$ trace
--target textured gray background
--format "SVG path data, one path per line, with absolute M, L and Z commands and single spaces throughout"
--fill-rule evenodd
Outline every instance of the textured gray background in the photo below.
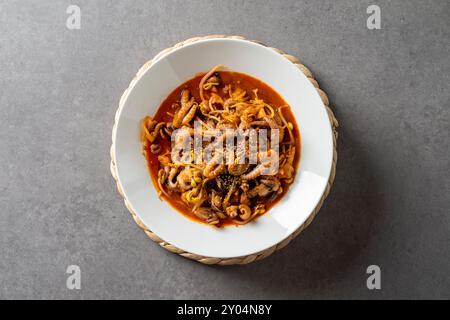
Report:
M 450 298 L 449 137 L 450 1 L 90 1 L 0 1 L 0 298 L 277 298 Z M 334 187 L 323 209 L 309 228 L 284 250 L 261 262 L 245 266 L 225 267 L 204 266 L 179 257 L 159 248 L 134 224 L 115 189 L 109 170 L 110 134 L 118 99 L 139 67 L 159 51 L 189 37 L 208 34 L 238 34 L 267 43 L 299 57 L 314 73 L 329 96 L 341 125 L 340 130 L 338 171 Z M 382 268 L 382 290 L 374 292 L 366 288 L 366 267 L 376 263 Z M 382 30 L 371 31 L 366 28 L 366 6 L 375 3 L 382 8 Z M 78 264 L 82 271 L 82 291 L 66 290 L 66 266 Z M 82 11 L 81 30 L 66 30 L 66 7 L 72 3 L 80 6 Z

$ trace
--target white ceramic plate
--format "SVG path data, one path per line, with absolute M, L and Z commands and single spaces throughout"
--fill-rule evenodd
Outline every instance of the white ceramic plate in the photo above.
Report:
M 165 241 L 185 251 L 204 256 L 219 258 L 230 258 L 253 254 L 268 248 L 284 240 L 303 224 L 315 208 L 324 192 L 331 171 L 333 152 L 332 130 L 324 104 L 312 84 L 297 67 L 284 57 L 270 48 L 246 40 L 228 39 L 209 39 L 186 45 L 161 57 L 145 72 L 137 79 L 123 103 L 123 108 L 119 111 L 115 136 L 115 158 L 118 181 L 133 210 L 147 227 Z M 217 64 L 222 64 L 234 71 L 246 73 L 263 81 L 276 90 L 291 107 L 298 123 L 301 137 L 301 154 L 300 163 L 295 180 L 286 196 L 267 213 L 248 225 L 237 227 L 232 226 L 219 229 L 192 221 L 173 209 L 169 204 L 158 199 L 156 191 L 150 179 L 145 158 L 142 155 L 139 137 L 140 121 L 145 115 L 154 115 L 158 107 L 171 91 L 200 72 L 205 72 Z

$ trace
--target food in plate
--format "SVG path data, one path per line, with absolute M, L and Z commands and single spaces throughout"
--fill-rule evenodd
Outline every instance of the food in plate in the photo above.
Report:
M 300 136 L 297 124 L 289 106 L 275 90 L 261 81 L 243 73 L 229 71 L 219 64 L 208 72 L 199 74 L 176 88 L 162 103 L 153 117 L 147 116 L 141 121 L 141 142 L 152 179 L 160 197 L 165 200 L 181 213 L 195 220 L 215 226 L 238 225 L 246 224 L 266 212 L 286 194 L 294 179 L 300 156 Z

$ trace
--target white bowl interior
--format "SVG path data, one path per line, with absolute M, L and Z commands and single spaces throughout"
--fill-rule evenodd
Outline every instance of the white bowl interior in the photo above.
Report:
M 248 255 L 261 251 L 282 241 L 297 229 L 310 215 L 323 194 L 331 171 L 333 151 L 332 130 L 325 108 L 317 92 L 308 79 L 290 61 L 269 48 L 245 40 L 223 39 L 209 39 L 184 46 L 162 57 L 138 79 L 125 99 L 119 114 L 115 136 L 115 155 L 118 180 L 132 208 L 147 227 L 164 240 L 183 250 L 204 256 L 226 258 Z M 145 116 L 154 114 L 160 104 L 172 90 L 198 73 L 207 71 L 217 64 L 222 64 L 236 71 L 246 73 L 261 80 L 273 88 L 290 104 L 299 126 L 302 147 L 300 162 L 295 181 L 286 196 L 267 213 L 248 225 L 237 227 L 232 226 L 219 229 L 192 221 L 170 207 L 168 203 L 159 200 L 155 189 L 150 179 L 146 161 L 142 155 L 139 137 L 139 122 Z

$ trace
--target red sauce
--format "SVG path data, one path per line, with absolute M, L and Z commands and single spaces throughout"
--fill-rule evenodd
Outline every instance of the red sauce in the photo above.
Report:
M 221 71 L 220 76 L 225 85 L 231 84 L 233 87 L 238 86 L 250 93 L 253 89 L 258 89 L 258 96 L 275 109 L 288 105 L 280 95 L 272 88 L 263 82 L 246 74 L 235 72 Z M 173 104 L 180 101 L 181 92 L 185 89 L 189 89 L 192 96 L 194 96 L 196 101 L 201 101 L 199 91 L 199 84 L 205 73 L 202 73 L 187 81 L 172 91 L 166 99 L 162 102 L 153 118 L 159 122 L 172 122 L 173 116 L 177 111 Z M 283 115 L 287 121 L 293 124 L 296 146 L 296 150 L 294 162 L 294 168 L 297 170 L 301 152 L 301 147 L 300 136 L 297 123 L 293 114 L 289 107 L 283 108 Z M 187 206 L 181 199 L 181 194 L 177 193 L 172 193 L 170 198 L 161 195 L 172 207 L 187 217 L 195 221 L 205 223 L 192 214 Z M 146 150 L 146 157 L 151 178 L 156 189 L 159 190 L 157 180 L 160 167 L 158 156 Z M 271 208 L 288 192 L 289 185 L 282 183 L 283 193 L 274 200 L 265 204 L 266 208 L 266 213 Z M 159 140 L 162 150 L 159 154 L 163 154 L 171 149 L 171 142 L 169 139 Z M 220 226 L 231 225 L 235 225 L 231 220 L 227 221 L 221 220 Z M 226 97 L 222 90 L 218 90 L 216 93 L 223 97 Z

